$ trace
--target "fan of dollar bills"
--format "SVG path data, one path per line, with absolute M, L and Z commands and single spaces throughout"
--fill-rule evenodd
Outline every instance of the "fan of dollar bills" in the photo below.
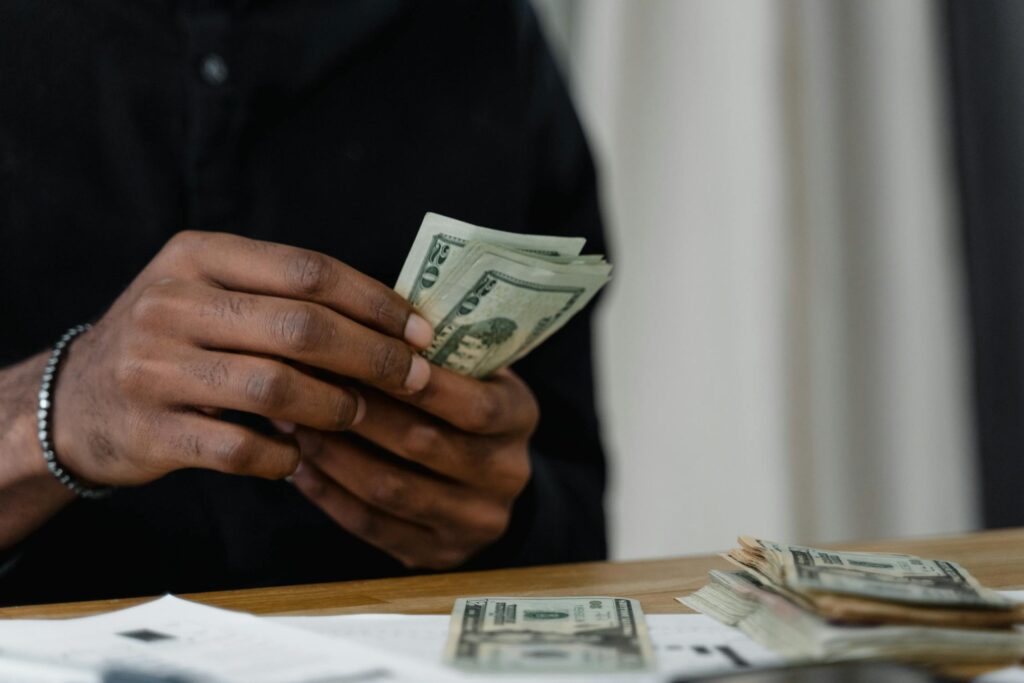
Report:
M 412 303 L 435 328 L 434 343 L 424 354 L 432 362 L 469 376 L 483 377 L 522 358 L 553 334 L 586 305 L 609 279 L 611 267 L 602 255 L 580 255 L 585 239 L 511 233 L 481 227 L 427 212 L 394 289 Z
M 1024 656 L 1024 634 L 1013 627 L 1024 622 L 1024 606 L 982 585 L 957 563 L 908 555 L 833 551 L 777 543 L 749 537 L 739 537 L 740 547 L 723 556 L 742 570 L 737 572 L 711 571 L 709 585 L 680 601 L 693 609 L 746 632 L 749 636 L 783 655 L 795 659 L 833 660 L 879 658 L 932 663 L 989 663 L 1014 661 Z

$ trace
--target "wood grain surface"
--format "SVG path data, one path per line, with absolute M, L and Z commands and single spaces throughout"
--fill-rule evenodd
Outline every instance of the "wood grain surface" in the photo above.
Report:
M 190 594 L 182 597 L 220 607 L 264 614 L 333 614 L 370 612 L 449 613 L 454 597 L 473 595 L 606 595 L 638 598 L 648 613 L 689 612 L 674 599 L 702 587 L 709 569 L 729 567 L 721 558 L 707 555 L 642 561 L 585 563 L 477 572 L 436 574 L 411 577 Z M 963 565 L 985 584 L 997 588 L 1024 588 L 1024 529 L 1011 529 L 935 538 L 891 540 L 834 545 L 826 547 L 911 553 L 929 558 L 953 560 Z M 0 608 L 0 617 L 24 618 L 80 616 L 130 606 L 148 598 L 127 599 Z

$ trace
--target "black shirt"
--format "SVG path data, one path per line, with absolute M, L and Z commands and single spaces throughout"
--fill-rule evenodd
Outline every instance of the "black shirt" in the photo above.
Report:
M 223 230 L 325 252 L 386 283 L 393 284 L 425 211 L 434 211 L 493 228 L 587 236 L 590 251 L 604 251 L 592 164 L 575 115 L 528 4 L 518 1 L 164 0 L 0 0 L 0 367 L 17 362 L 43 349 L 74 323 L 96 319 L 175 232 L 187 228 Z M 17 560 L 0 580 L 0 604 L 320 581 L 401 574 L 399 563 L 348 535 L 288 484 L 187 469 L 100 501 L 76 501 L 14 550 Z M 543 417 L 531 445 L 535 474 L 516 506 L 507 536 L 468 563 L 477 567 L 592 559 L 605 555 L 603 507 L 604 467 L 593 400 L 589 311 L 576 319 L 515 367 L 537 395 Z

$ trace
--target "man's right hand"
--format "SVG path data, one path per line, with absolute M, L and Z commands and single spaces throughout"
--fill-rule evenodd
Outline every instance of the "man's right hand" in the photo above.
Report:
M 93 484 L 126 485 L 146 483 L 176 469 L 195 467 L 269 478 L 287 477 L 298 465 L 299 455 L 294 439 L 270 437 L 216 418 L 223 409 L 243 411 L 320 430 L 342 431 L 362 419 L 366 403 L 344 377 L 389 391 L 417 392 L 429 382 L 430 366 L 414 349 L 428 347 L 433 330 L 395 291 L 332 258 L 311 251 L 219 233 L 184 232 L 174 236 L 90 331 L 75 340 L 57 378 L 52 430 L 58 457 L 73 474 Z

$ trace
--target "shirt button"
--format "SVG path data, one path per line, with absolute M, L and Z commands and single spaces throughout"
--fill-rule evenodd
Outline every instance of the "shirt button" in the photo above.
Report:
M 209 53 L 203 57 L 200 63 L 200 74 L 203 80 L 210 85 L 219 86 L 226 82 L 229 75 L 229 70 L 226 62 L 222 56 L 216 53 Z

